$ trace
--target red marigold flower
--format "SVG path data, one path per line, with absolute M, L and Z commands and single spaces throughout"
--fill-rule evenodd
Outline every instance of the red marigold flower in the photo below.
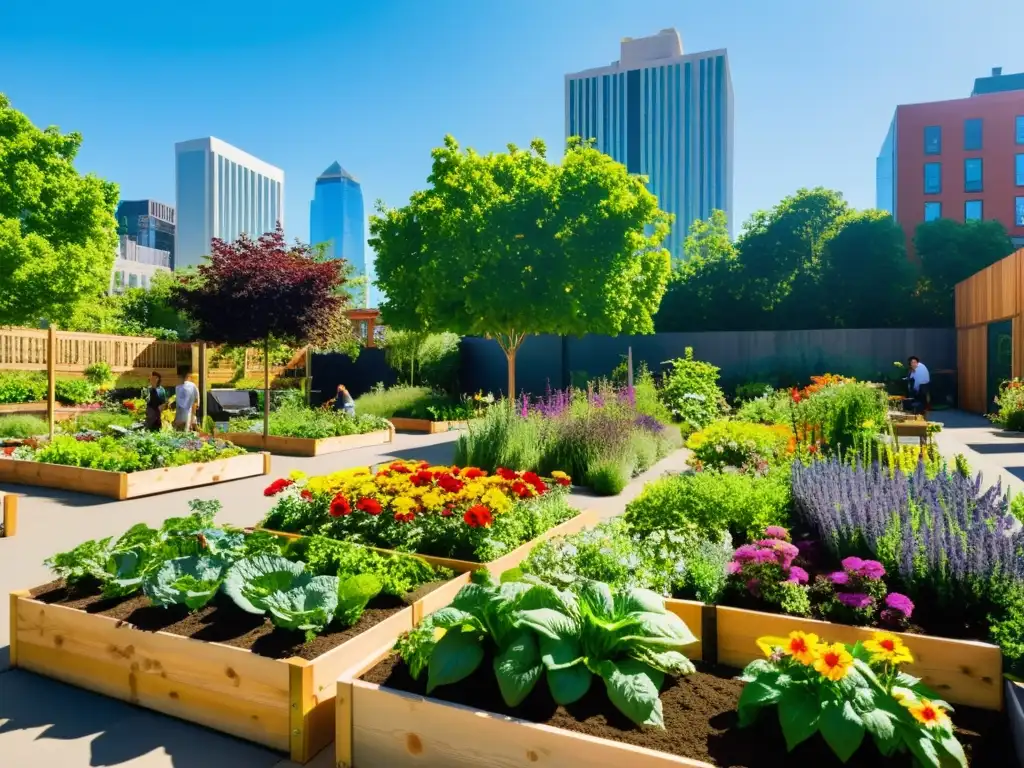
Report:
M 518 479 L 518 473 L 508 469 L 504 468 L 498 468 L 495 473 L 502 479 L 508 481 L 512 481 Z
M 493 515 L 487 506 L 481 504 L 477 504 L 468 508 L 464 514 L 464 522 L 469 526 L 475 528 L 490 526 L 493 520 Z
M 460 475 L 461 471 L 461 469 L 457 466 L 453 465 L 450 470 L 451 474 L 456 477 Z
M 412 470 L 406 466 L 398 462 L 395 462 L 389 466 L 389 469 L 395 472 L 402 474 L 411 474 Z
M 292 480 L 285 478 L 279 478 L 271 483 L 264 491 L 264 495 L 268 497 L 274 496 L 293 484 Z
M 480 469 L 475 467 L 471 467 L 463 470 L 461 476 L 467 480 L 472 480 L 483 477 L 487 474 Z
M 394 515 L 394 519 L 399 522 L 409 522 L 413 521 L 415 517 L 415 513 L 411 511 L 403 513 L 404 512 L 396 512 Z
M 571 486 L 571 478 L 567 476 L 565 477 L 560 477 L 556 479 L 556 483 L 561 486 Z
M 305 500 L 309 501 L 313 499 L 313 494 L 307 489 L 303 489 L 300 494 L 301 498 Z
M 423 469 L 421 469 L 411 475 L 410 480 L 411 484 L 418 487 L 431 484 L 434 478 L 432 473 Z
M 440 513 L 442 517 L 451 517 L 454 513 L 454 507 L 450 505 L 446 505 L 441 511 Z
M 329 509 L 329 515 L 335 518 L 351 514 L 351 507 L 347 498 L 341 494 L 337 494 L 331 502 Z
M 13 455 L 14 449 L 15 451 L 15 446 L 11 446 L 9 447 L 5 447 L 3 450 L 4 455 L 8 456 Z
M 522 499 L 528 499 L 535 495 L 534 489 L 523 481 L 517 480 L 512 484 L 511 488 L 512 492 L 519 496 Z
M 363 497 L 357 501 L 356 508 L 359 510 L 372 515 L 377 515 L 381 513 L 382 509 L 381 504 L 375 499 L 368 497 Z
M 811 444 L 808 448 L 809 452 L 813 454 L 818 452 L 820 447 L 816 444 Z
M 542 494 L 548 489 L 544 481 L 534 472 L 528 471 L 523 473 L 522 480 L 531 486 L 538 494 Z
M 424 460 L 421 460 L 417 466 L 417 469 L 426 469 L 430 467 L 430 463 Z
M 457 493 L 465 486 L 464 482 L 451 475 L 446 474 L 439 477 L 436 484 L 443 490 L 448 493 Z

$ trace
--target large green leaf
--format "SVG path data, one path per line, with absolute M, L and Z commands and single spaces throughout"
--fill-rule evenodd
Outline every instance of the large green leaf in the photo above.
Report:
M 845 699 L 840 701 L 826 701 L 822 707 L 820 715 L 819 728 L 823 737 L 841 762 L 847 762 L 860 746 L 863 740 L 865 732 L 864 724 L 850 701 Z
M 217 558 L 190 556 L 167 561 L 157 570 L 142 582 L 145 593 L 152 603 L 157 606 L 186 605 L 190 611 L 197 610 L 212 599 L 220 587 L 225 568 L 224 562 Z
M 778 672 L 771 672 L 761 675 L 756 679 L 746 684 L 742 690 L 737 705 L 737 710 L 741 727 L 745 727 L 754 721 L 761 708 L 777 703 L 782 695 L 782 691 L 774 684 L 777 680 Z
M 921 733 L 918 736 L 910 735 L 904 742 L 909 748 L 911 752 L 920 764 L 926 768 L 941 768 L 942 763 L 937 745 L 930 734 L 925 733 Z
M 475 583 L 471 583 L 461 588 L 453 600 L 451 605 L 455 608 L 477 616 L 482 617 L 489 603 L 493 598 L 495 594 L 494 588 Z
M 619 661 L 603 661 L 599 666 L 599 673 L 604 680 L 610 701 L 624 714 L 637 724 L 664 728 L 663 710 L 659 694 L 661 675 L 642 662 L 630 659 Z
M 674 650 L 658 650 L 637 646 L 631 651 L 630 655 L 656 669 L 668 674 L 679 676 L 693 673 L 695 668 L 692 662 L 683 654 Z
M 290 589 L 271 592 L 263 600 L 273 622 L 276 626 L 286 629 L 320 632 L 332 621 L 338 606 L 338 578 L 333 576 L 316 576 L 301 584 Z
M 628 614 L 639 613 L 647 613 L 666 614 L 665 598 L 650 590 L 638 588 L 620 591 L 616 594 L 614 600 L 614 614 L 616 618 L 622 618 Z
M 791 751 L 802 742 L 809 738 L 818 730 L 819 724 L 820 708 L 817 695 L 802 687 L 791 686 L 784 690 L 778 704 L 778 711 L 779 719 L 788 750 Z
M 267 610 L 266 598 L 274 592 L 283 592 L 308 583 L 312 577 L 304 571 L 304 563 L 292 561 L 280 556 L 263 554 L 237 561 L 228 571 L 224 583 L 224 591 L 235 603 L 241 609 L 249 613 L 262 614 Z
M 463 625 L 481 628 L 482 624 L 471 614 L 452 606 L 448 606 L 428 615 L 427 620 L 432 626 L 445 629 Z
M 517 706 L 530 694 L 540 677 L 543 669 L 535 635 L 526 629 L 517 633 L 493 662 L 496 678 L 505 703 L 511 707 Z
M 530 628 L 540 634 L 555 640 L 577 637 L 580 631 L 579 622 L 567 615 L 554 608 L 540 608 L 531 610 L 519 611 L 517 615 L 519 624 Z
M 338 588 L 338 604 L 334 615 L 340 622 L 348 626 L 355 624 L 361 616 L 368 602 L 378 595 L 382 588 L 381 580 L 373 574 L 359 574 L 339 581 Z
M 484 651 L 476 632 L 457 632 L 453 631 L 445 634 L 434 646 L 428 665 L 427 693 L 431 693 L 437 686 L 457 683 L 473 673 L 483 659 Z
M 697 638 L 679 617 L 671 613 L 659 613 L 644 612 L 629 614 L 630 621 L 615 631 L 615 647 L 624 650 L 638 645 L 650 648 L 663 649 L 677 649 L 697 642 Z
M 552 639 L 544 635 L 538 635 L 541 660 L 546 668 L 549 690 L 554 700 L 561 705 L 568 705 L 582 698 L 589 689 L 593 674 L 586 665 L 579 642 L 574 638 Z
M 615 613 L 615 602 L 609 586 L 605 583 L 589 580 L 575 585 L 574 589 L 579 598 L 579 602 L 593 616 L 603 621 L 610 621 L 614 619 Z
M 942 759 L 943 765 L 948 765 L 950 761 L 960 768 L 967 768 L 968 762 L 962 746 L 953 734 L 943 734 L 938 739 L 939 745 L 949 758 Z

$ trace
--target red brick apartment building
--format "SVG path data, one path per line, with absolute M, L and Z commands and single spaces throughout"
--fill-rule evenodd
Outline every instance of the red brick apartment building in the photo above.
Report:
M 969 98 L 898 106 L 877 160 L 876 169 L 877 208 L 890 211 L 905 231 L 909 251 L 917 224 L 941 217 L 955 220 L 996 219 L 1003 223 L 1016 245 L 1024 247 L 1024 74 L 1003 75 L 1000 68 L 994 68 L 990 77 L 978 78 Z

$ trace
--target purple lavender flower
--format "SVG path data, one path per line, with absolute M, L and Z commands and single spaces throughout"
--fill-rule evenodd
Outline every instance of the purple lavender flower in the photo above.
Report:
M 844 571 L 831 573 L 828 578 L 835 585 L 847 585 L 849 582 L 849 574 Z
M 836 596 L 841 603 L 851 608 L 859 609 L 869 607 L 872 603 L 872 598 L 868 595 L 861 593 L 841 593 Z
M 885 603 L 888 608 L 901 614 L 904 618 L 908 618 L 912 615 L 914 608 L 914 603 L 906 596 L 899 593 L 891 592 L 885 597 Z
M 789 570 L 789 576 L 787 579 L 788 582 L 799 584 L 806 584 L 809 579 L 808 573 L 802 568 L 798 566 L 791 566 Z
M 659 434 L 665 430 L 665 426 L 654 417 L 646 414 L 639 414 L 634 421 L 634 425 L 639 428 L 655 434 Z

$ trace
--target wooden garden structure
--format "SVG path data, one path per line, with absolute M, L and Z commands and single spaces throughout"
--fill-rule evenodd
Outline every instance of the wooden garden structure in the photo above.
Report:
M 955 318 L 957 333 L 957 370 L 959 405 L 964 410 L 983 414 L 993 408 L 992 397 L 997 378 L 995 360 L 991 360 L 993 348 L 1002 357 L 1009 357 L 1011 361 L 1008 373 L 1014 377 L 1021 377 L 1024 361 L 1024 249 L 1021 249 L 955 285 Z

